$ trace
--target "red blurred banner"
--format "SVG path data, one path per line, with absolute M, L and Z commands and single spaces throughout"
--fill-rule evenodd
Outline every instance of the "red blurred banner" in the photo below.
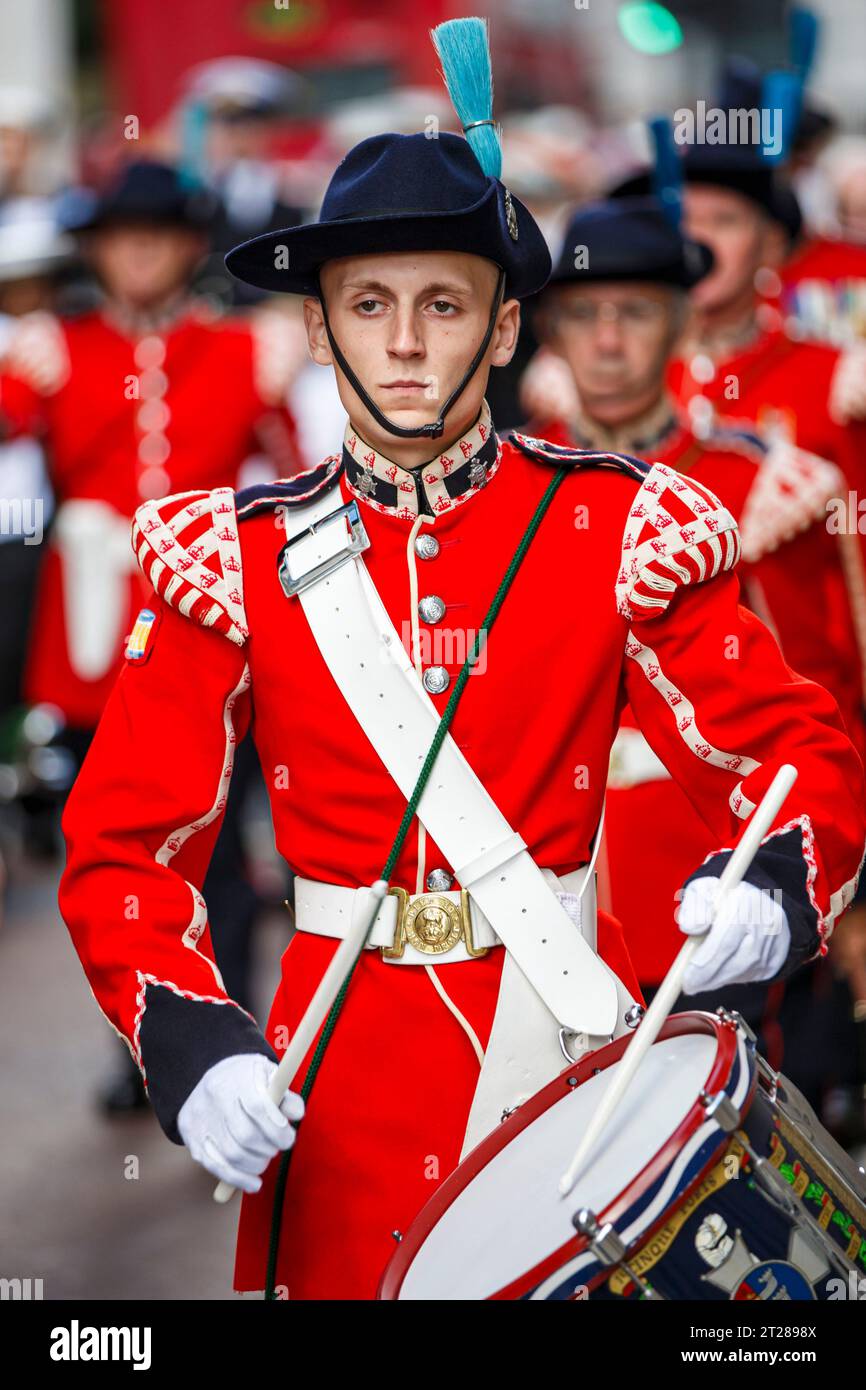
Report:
M 113 0 L 102 7 L 114 109 L 137 116 L 145 130 L 163 118 L 178 98 L 183 74 L 197 64 L 230 54 L 262 58 L 320 76 L 324 84 L 354 70 L 383 70 L 394 82 L 429 85 L 436 79 L 428 33 L 433 25 L 466 10 L 444 0 L 376 0 L 375 7 L 363 0 L 168 0 L 158 5 L 147 5 L 138 0 Z M 344 94 L 354 95 L 350 82 Z

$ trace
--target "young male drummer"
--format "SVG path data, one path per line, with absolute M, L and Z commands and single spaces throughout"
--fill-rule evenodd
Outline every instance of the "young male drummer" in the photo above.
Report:
M 429 781 L 429 825 L 417 823 L 394 867 L 389 895 L 353 978 L 298 1133 L 279 1230 L 276 1287 L 292 1298 L 372 1298 L 395 1240 L 477 1136 L 501 1117 L 477 1110 L 476 1090 L 534 1074 L 523 1046 L 551 998 L 580 1000 L 564 1023 L 593 1047 L 624 1030 L 632 974 L 613 921 L 599 915 L 597 950 L 623 981 L 613 982 L 570 918 L 592 939 L 590 895 L 575 892 L 599 822 L 611 741 L 624 699 L 713 831 L 717 851 L 696 873 L 716 877 L 781 762 L 797 764 L 799 780 L 740 889 L 695 959 L 701 977 L 758 978 L 785 972 L 816 953 L 855 889 L 866 833 L 862 766 L 824 689 L 793 680 L 766 628 L 738 606 L 736 523 L 709 490 L 610 451 L 574 451 L 499 439 L 483 400 L 490 368 L 508 362 L 517 338 L 520 299 L 542 287 L 551 264 L 532 218 L 460 136 L 383 135 L 361 142 L 336 169 L 317 223 L 258 239 L 229 256 L 230 269 L 253 284 L 304 294 L 311 353 L 333 366 L 349 419 L 342 453 L 304 474 L 235 496 L 229 489 L 187 494 L 140 508 L 134 538 L 140 562 L 156 586 L 139 654 L 123 671 L 65 815 L 69 854 L 60 904 L 100 1004 L 140 1061 L 161 1126 L 211 1172 L 244 1189 L 235 1287 L 264 1287 L 278 1152 L 291 1144 L 301 1105 L 289 1094 L 278 1113 L 262 1091 L 367 887 L 378 879 L 406 805 L 404 748 L 414 779 L 417 712 L 443 714 L 464 659 L 559 463 L 568 470 L 517 570 Z M 200 884 L 220 818 L 235 742 L 251 725 L 270 790 L 277 843 L 296 871 L 297 924 L 265 1035 L 226 995 L 214 969 Z M 345 532 L 324 573 L 284 555 L 294 525 L 350 504 L 351 539 L 343 512 L 288 553 Z M 702 889 L 688 885 L 680 921 L 685 930 L 705 929 Z M 494 1033 L 496 1068 L 478 1064 Z M 361 520 L 370 545 L 351 558 Z M 733 634 L 741 659 L 724 656 Z

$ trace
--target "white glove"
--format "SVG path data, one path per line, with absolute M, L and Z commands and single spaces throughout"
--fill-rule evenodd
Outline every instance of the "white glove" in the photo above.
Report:
M 246 1192 L 257 1192 L 262 1186 L 260 1175 L 278 1151 L 292 1148 L 296 1132 L 289 1122 L 298 1123 L 304 1114 L 304 1102 L 298 1094 L 288 1090 L 277 1107 L 267 1094 L 267 1087 L 276 1068 L 272 1060 L 260 1053 L 230 1056 L 213 1065 L 199 1081 L 179 1111 L 177 1125 L 182 1139 L 194 1159 L 214 1176 Z
M 683 976 L 683 993 L 694 994 L 723 985 L 763 981 L 775 975 L 785 962 L 790 946 L 790 930 L 785 912 L 773 894 L 743 880 L 729 895 L 719 916 L 712 920 L 720 879 L 708 875 L 691 881 L 686 885 L 677 914 L 678 928 L 687 935 L 707 933 L 706 938 L 696 950 Z

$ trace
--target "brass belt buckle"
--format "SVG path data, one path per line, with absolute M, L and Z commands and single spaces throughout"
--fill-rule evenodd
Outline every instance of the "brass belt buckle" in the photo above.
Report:
M 417 894 L 410 904 L 410 894 L 403 887 L 391 886 L 387 892 L 397 897 L 397 921 L 392 945 L 380 947 L 383 959 L 400 959 L 403 955 L 407 941 L 421 953 L 435 956 L 447 954 L 462 938 L 470 957 L 482 957 L 488 953 L 490 947 L 476 948 L 473 942 L 468 891 L 462 888 L 459 906 L 443 895 L 434 893 Z

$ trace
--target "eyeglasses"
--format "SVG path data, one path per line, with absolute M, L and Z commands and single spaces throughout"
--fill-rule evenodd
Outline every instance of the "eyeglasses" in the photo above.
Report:
M 558 306 L 556 313 L 561 320 L 579 329 L 593 329 L 598 321 L 620 323 L 623 327 L 639 329 L 658 324 L 666 312 L 667 306 L 658 300 L 637 297 L 620 303 L 608 301 L 582 301 Z

